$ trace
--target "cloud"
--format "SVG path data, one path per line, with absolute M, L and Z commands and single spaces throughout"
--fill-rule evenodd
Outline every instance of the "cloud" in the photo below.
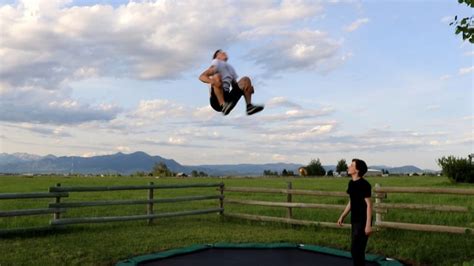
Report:
M 444 24 L 447 24 L 453 21 L 454 21 L 454 17 L 452 16 L 445 16 L 441 18 L 440 22 Z
M 452 76 L 452 75 L 447 74 L 442 76 L 441 75 L 440 80 L 447 80 L 453 77 Z
M 352 32 L 356 30 L 363 25 L 369 22 L 371 20 L 368 18 L 362 18 L 358 19 L 349 25 L 344 28 L 344 30 L 348 32 Z
M 14 89 L 3 85 L 0 95 L 0 121 L 15 122 L 41 123 L 58 124 L 77 124 L 92 121 L 108 121 L 113 119 L 121 112 L 121 108 L 108 104 L 93 105 L 81 103 L 70 98 L 69 91 L 51 91 L 35 88 L 37 87 L 18 87 Z
M 458 75 L 463 75 L 468 74 L 474 71 L 474 66 L 472 66 L 470 67 L 460 68 L 458 73 L 460 74 Z
M 248 58 L 253 61 L 263 69 L 266 76 L 273 76 L 278 74 L 283 71 L 317 70 L 323 73 L 331 70 L 336 65 L 340 64 L 343 61 L 337 55 L 342 43 L 333 39 L 326 33 L 318 30 L 306 29 L 302 30 L 283 32 L 264 44 L 253 49 L 247 54 Z
M 470 52 L 466 52 L 465 51 L 464 56 L 474 56 L 474 51 L 468 51 Z
M 269 108 L 277 108 L 282 107 L 298 109 L 302 109 L 302 106 L 289 100 L 285 97 L 280 97 L 282 96 L 278 97 L 274 97 L 267 101 L 266 106 Z

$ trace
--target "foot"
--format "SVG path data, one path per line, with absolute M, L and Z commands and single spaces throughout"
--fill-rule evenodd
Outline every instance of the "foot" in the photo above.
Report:
M 264 106 L 262 105 L 258 105 L 248 104 L 247 107 L 247 115 L 251 115 L 259 112 L 263 110 L 264 108 Z
M 222 107 L 222 112 L 224 115 L 228 115 L 236 105 L 236 102 L 225 102 Z

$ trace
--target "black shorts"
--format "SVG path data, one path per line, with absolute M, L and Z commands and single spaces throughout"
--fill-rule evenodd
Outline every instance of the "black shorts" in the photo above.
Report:
M 233 102 L 237 103 L 239 101 L 243 94 L 242 90 L 239 88 L 238 83 L 234 82 L 232 84 L 232 89 L 229 91 L 224 90 L 224 100 L 227 102 Z M 218 112 L 219 112 L 223 111 L 216 96 L 213 89 L 211 88 L 210 104 L 213 109 Z

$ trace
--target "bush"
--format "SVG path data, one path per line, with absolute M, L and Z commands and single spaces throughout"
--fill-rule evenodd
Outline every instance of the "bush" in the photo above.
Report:
M 474 183 L 474 166 L 469 159 L 463 158 L 457 158 L 453 156 L 443 157 L 438 159 L 438 164 L 442 169 L 443 174 L 447 176 L 451 181 L 460 183 L 461 182 Z

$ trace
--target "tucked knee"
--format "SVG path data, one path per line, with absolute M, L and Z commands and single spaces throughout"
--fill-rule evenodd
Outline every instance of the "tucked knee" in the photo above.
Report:
M 216 87 L 220 87 L 222 85 L 222 81 L 221 76 L 220 74 L 216 74 L 212 76 L 213 81 L 212 85 Z
M 245 76 L 243 77 L 242 77 L 241 81 L 245 87 L 251 87 L 252 85 L 251 86 L 251 81 L 249 77 Z

